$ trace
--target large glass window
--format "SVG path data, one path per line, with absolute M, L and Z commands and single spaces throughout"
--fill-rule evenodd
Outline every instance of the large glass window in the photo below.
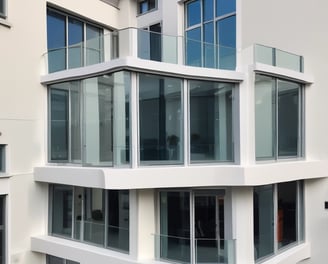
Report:
M 0 18 L 5 18 L 6 16 L 6 8 L 5 4 L 6 0 L 0 0 Z
M 139 0 L 138 3 L 138 13 L 141 14 L 142 14 L 155 9 L 156 8 L 157 0 Z
M 46 264 L 79 264 L 79 263 L 74 261 L 61 258 L 49 255 L 47 255 L 46 260 Z
M 189 108 L 190 116 L 190 158 L 191 162 L 204 161 L 233 161 L 233 134 L 232 93 L 234 85 L 227 83 L 220 83 L 201 81 L 189 81 L 189 100 L 190 104 Z
M 256 157 L 258 160 L 263 159 L 274 159 L 294 157 L 302 157 L 302 92 L 301 85 L 297 83 L 261 75 L 256 75 L 255 90 L 255 109 L 256 141 Z
M 179 263 L 234 263 L 234 248 L 232 240 L 226 240 L 225 235 L 225 215 L 224 190 L 195 190 L 191 191 L 162 191 L 159 193 L 160 205 L 160 233 L 157 237 L 158 248 L 157 257 L 161 259 L 173 261 Z
M 125 252 L 129 252 L 129 192 L 126 190 L 110 190 L 106 191 L 101 189 L 87 188 L 59 185 L 50 185 L 50 206 L 52 209 L 50 212 L 50 233 L 54 235 L 85 242 L 99 246 L 111 248 Z
M 103 33 L 103 29 L 90 24 L 82 20 L 60 12 L 54 9 L 48 8 L 47 13 L 47 32 L 48 54 L 48 69 L 50 73 L 71 68 L 82 67 L 80 66 L 89 65 L 101 62 L 103 58 L 103 42 L 102 37 Z
M 281 183 L 274 185 L 259 186 L 254 188 L 254 251 L 256 260 L 275 254 L 281 249 L 289 245 L 299 242 L 303 240 L 303 217 L 304 219 L 303 210 L 303 182 L 294 182 Z
M 167 163 L 171 164 L 182 163 L 183 159 L 183 136 L 182 91 L 182 82 L 180 79 L 146 74 L 139 74 L 139 109 L 140 151 L 140 160 L 141 164 L 148 164 L 155 163 L 159 164 Z
M 128 164 L 130 159 L 130 134 L 129 130 L 130 118 L 130 108 L 129 104 L 130 98 L 130 74 L 127 72 L 117 72 L 110 75 L 106 75 L 87 79 L 82 81 L 75 81 L 49 85 L 49 92 L 50 112 L 49 116 L 50 142 L 50 162 L 64 162 L 85 164 L 93 166 L 118 166 Z
M 185 6 L 186 18 L 186 29 L 185 33 L 186 41 L 186 52 L 185 61 L 186 65 L 233 70 L 234 70 L 236 65 L 236 5 L 235 0 L 193 0 L 187 2 Z

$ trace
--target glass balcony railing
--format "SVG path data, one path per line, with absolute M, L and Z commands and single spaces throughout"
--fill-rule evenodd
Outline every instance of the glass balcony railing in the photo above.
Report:
M 255 44 L 254 49 L 255 61 L 261 63 L 288 69 L 300 72 L 303 72 L 303 57 L 295 54 L 284 51 L 271 47 Z
M 236 64 L 236 49 L 232 47 L 226 47 L 191 39 L 186 39 L 181 36 L 172 36 L 140 29 L 131 28 L 121 30 L 112 32 L 103 36 L 65 47 L 60 47 L 49 50 L 44 56 L 46 72 L 51 73 L 64 70 L 87 66 L 129 56 L 136 57 L 142 59 L 190 66 L 211 68 L 231 70 L 235 70 Z
M 204 263 L 209 264 L 213 263 L 228 264 L 235 264 L 235 240 L 229 240 L 209 238 L 199 238 L 192 240 L 188 237 L 183 237 L 163 235 L 155 235 L 155 256 L 157 260 L 163 260 L 172 261 L 176 263 L 188 263 L 199 264 Z

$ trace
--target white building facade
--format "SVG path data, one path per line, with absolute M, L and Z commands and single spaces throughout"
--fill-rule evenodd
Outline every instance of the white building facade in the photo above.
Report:
M 328 94 L 325 84 L 324 58 L 328 56 L 324 25 L 328 4 L 280 0 L 270 3 L 258 0 L 92 0 L 80 2 L 57 0 L 20 3 L 9 0 L 0 1 L 0 264 L 50 264 L 165 263 L 288 264 L 292 263 L 323 264 L 328 256 L 325 247 L 328 235 L 328 154 L 326 150 L 328 126 L 323 120 Z

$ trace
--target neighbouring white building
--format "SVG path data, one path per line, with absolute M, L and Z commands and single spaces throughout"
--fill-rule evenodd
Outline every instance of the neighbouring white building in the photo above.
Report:
M 215 263 L 236 264 L 326 264 L 328 257 L 328 124 L 324 119 L 328 109 L 327 71 L 324 63 L 328 56 L 327 17 L 328 1 L 200 0 L 46 0 L 30 1 L 0 0 L 0 264 L 141 264 L 180 263 L 203 264 Z

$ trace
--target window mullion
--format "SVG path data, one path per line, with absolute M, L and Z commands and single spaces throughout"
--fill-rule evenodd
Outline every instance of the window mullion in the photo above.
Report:
M 195 238 L 194 219 L 195 212 L 194 211 L 194 206 L 195 202 L 194 193 L 195 192 L 191 191 L 189 193 L 190 199 L 189 197 L 190 203 L 190 242 L 190 263 L 196 263 L 196 257 L 195 242 L 196 244 Z
M 279 100 L 278 81 L 278 79 L 275 79 L 274 83 L 275 95 L 275 159 L 278 160 L 279 158 L 279 135 L 278 131 L 279 127 L 278 123 L 279 121 L 279 114 L 278 110 Z
M 278 229 L 278 186 L 276 183 L 274 186 L 273 200 L 274 206 L 274 217 L 273 221 L 274 229 L 274 253 L 277 253 L 278 249 L 278 235 L 277 237 Z

